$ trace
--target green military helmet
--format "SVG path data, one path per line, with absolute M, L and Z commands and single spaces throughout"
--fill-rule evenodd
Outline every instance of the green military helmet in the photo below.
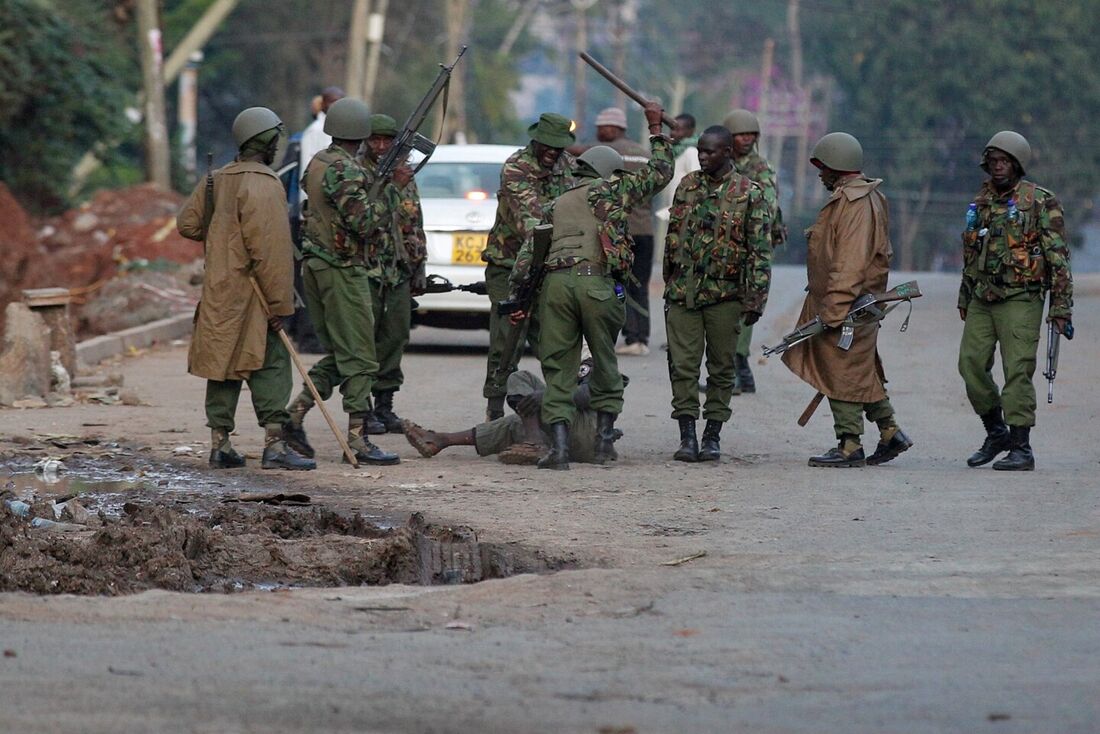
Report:
M 752 133 L 761 134 L 759 118 L 752 112 L 746 109 L 735 109 L 729 113 L 723 121 L 723 125 L 734 135 L 746 133 Z
M 371 136 L 396 137 L 399 132 L 395 118 L 385 114 L 377 113 L 370 116 L 371 130 Z
M 345 97 L 333 103 L 327 111 L 323 131 L 331 137 L 337 139 L 354 141 L 367 139 L 371 134 L 371 116 L 367 104 L 358 98 Z
M 815 144 L 811 153 L 811 163 L 819 168 L 823 167 L 840 172 L 857 172 L 862 170 L 863 162 L 863 149 L 858 139 L 848 133 L 840 132 L 834 132 L 825 135 Z
M 588 149 L 581 154 L 578 159 L 591 167 L 602 178 L 607 178 L 617 171 L 624 170 L 624 161 L 622 155 L 609 146 L 597 145 Z
M 991 138 L 983 150 L 981 168 L 988 173 L 987 157 L 990 149 L 997 149 L 1013 157 L 1020 167 L 1021 176 L 1025 173 L 1031 157 L 1031 147 L 1026 138 L 1017 132 L 1006 130 L 997 133 Z
M 282 125 L 281 119 L 270 109 L 263 107 L 250 107 L 238 114 L 232 125 L 232 133 L 238 148 L 242 147 L 247 141 L 257 135 Z

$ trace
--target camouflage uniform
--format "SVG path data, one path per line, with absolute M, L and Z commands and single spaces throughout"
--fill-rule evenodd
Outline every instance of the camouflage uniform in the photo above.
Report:
M 1072 318 L 1072 281 L 1069 252 L 1064 236 L 1063 209 L 1053 193 L 1023 179 L 1013 189 L 1001 194 L 987 180 L 974 199 L 978 216 L 978 226 L 963 233 L 964 265 L 958 307 L 967 311 L 959 356 L 959 371 L 964 380 L 971 405 L 980 416 L 1003 407 L 1005 423 L 1012 427 L 1032 427 L 1035 422 L 1036 395 L 1033 383 L 1046 289 L 1051 291 L 1049 317 Z M 991 373 L 999 342 L 1004 376 L 1004 390 L 998 390 Z M 1015 213 L 1010 213 L 1010 201 L 1015 203 Z
M 506 392 L 505 376 L 494 380 L 494 373 L 501 362 L 515 361 L 515 355 L 502 355 L 503 346 L 510 328 L 529 330 L 528 339 L 534 346 L 537 341 L 537 326 L 530 317 L 514 327 L 497 315 L 495 304 L 507 297 L 510 289 L 508 280 L 521 245 L 529 238 L 533 226 L 544 220 L 544 207 L 573 186 L 576 161 L 572 155 L 563 151 L 552 169 L 542 169 L 531 143 L 508 158 L 502 169 L 497 212 L 482 258 L 486 263 L 485 278 L 492 309 L 490 313 L 490 342 L 483 396 L 487 398 L 502 398 Z
M 370 391 L 378 366 L 375 347 L 373 308 L 367 267 L 366 236 L 390 217 L 396 193 L 392 184 L 386 184 L 375 200 L 367 198 L 374 176 L 338 145 L 333 144 L 313 158 L 305 173 L 305 185 L 309 198 L 304 225 L 302 274 L 307 307 L 326 355 L 308 372 L 321 397 L 326 400 L 338 385 L 343 395 L 343 409 L 350 415 L 366 414 L 370 409 Z M 300 398 L 312 406 L 310 394 L 304 391 Z
M 705 344 L 708 376 L 704 418 L 725 423 L 731 415 L 729 403 L 735 377 L 735 349 L 743 312 L 763 313 L 770 281 L 771 242 L 771 208 L 764 189 L 732 169 L 718 181 L 699 170 L 686 175 L 676 190 L 672 204 L 664 260 L 666 331 L 669 343 L 668 358 L 673 395 L 672 418 L 698 418 L 699 402 L 697 386 Z
M 651 138 L 652 157 L 648 165 L 635 171 L 617 173 L 606 179 L 589 178 L 556 199 L 543 215 L 554 225 L 554 237 L 547 260 L 547 274 L 539 297 L 538 311 L 541 327 L 539 356 L 547 386 L 541 414 L 544 424 L 571 423 L 577 410 L 571 398 L 580 361 L 582 335 L 590 350 L 594 361 L 590 380 L 593 410 L 618 416 L 623 404 L 623 383 L 614 349 L 617 336 L 625 321 L 625 308 L 616 291 L 625 274 L 630 272 L 633 261 L 632 243 L 626 227 L 632 206 L 649 199 L 669 181 L 673 172 L 670 142 L 660 135 Z M 529 237 L 520 249 L 511 276 L 512 285 L 520 283 L 532 265 L 533 239 Z
M 777 175 L 770 163 L 754 149 L 751 153 L 732 160 L 736 172 L 748 178 L 759 185 L 763 191 L 769 212 L 770 226 L 770 246 L 768 256 L 770 260 L 775 249 L 786 242 L 786 228 L 783 223 L 781 210 L 779 206 Z M 750 356 L 753 326 L 742 324 L 741 332 L 737 344 L 736 354 L 741 358 L 746 359 Z

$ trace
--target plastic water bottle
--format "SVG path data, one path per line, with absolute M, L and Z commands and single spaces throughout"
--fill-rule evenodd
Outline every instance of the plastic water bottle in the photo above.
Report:
M 1016 204 L 1016 200 L 1014 198 L 1008 200 L 1008 217 L 1010 221 L 1014 222 L 1018 221 L 1019 216 L 1018 211 Z
M 619 302 L 625 302 L 626 298 L 625 289 L 621 283 L 616 282 L 614 286 L 614 290 L 616 297 Z
M 977 229 L 978 221 L 978 217 L 977 206 L 975 202 L 971 202 L 968 207 L 966 214 L 966 231 L 974 231 Z

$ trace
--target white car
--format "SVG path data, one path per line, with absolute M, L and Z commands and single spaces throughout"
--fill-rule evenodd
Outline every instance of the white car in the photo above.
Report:
M 427 244 L 426 274 L 441 275 L 455 285 L 466 285 L 483 280 L 485 263 L 480 258 L 495 218 L 501 169 L 507 158 L 518 150 L 516 145 L 439 145 L 425 167 L 415 176 L 421 198 Z M 487 328 L 491 304 L 488 297 L 455 290 L 449 293 L 432 293 L 416 297 L 419 306 L 414 315 L 414 323 L 451 328 Z

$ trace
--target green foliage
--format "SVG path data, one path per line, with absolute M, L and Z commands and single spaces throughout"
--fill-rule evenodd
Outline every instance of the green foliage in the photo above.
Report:
M 0 4 L 0 129 L 5 130 L 0 140 L 0 177 L 20 200 L 33 211 L 57 210 L 67 204 L 71 170 L 84 153 L 100 142 L 126 136 L 129 126 L 122 113 L 129 99 L 125 82 L 131 67 L 102 4 L 91 0 L 72 0 L 62 9 L 31 0 L 6 0 Z

